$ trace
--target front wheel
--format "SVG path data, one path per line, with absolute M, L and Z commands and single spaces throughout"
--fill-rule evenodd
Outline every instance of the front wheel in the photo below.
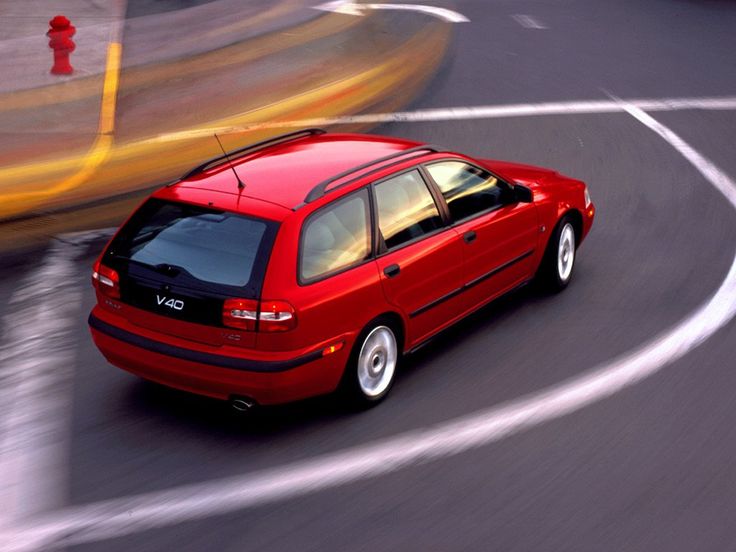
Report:
M 556 227 L 550 239 L 538 273 L 539 283 L 548 290 L 554 292 L 560 291 L 566 287 L 571 280 L 575 261 L 576 247 L 576 235 L 571 219 L 567 216 L 562 218 Z
M 356 406 L 370 406 L 379 402 L 387 395 L 394 381 L 399 357 L 399 348 L 395 332 L 390 325 L 378 320 L 362 332 L 357 341 L 345 371 L 343 379 L 343 389 Z

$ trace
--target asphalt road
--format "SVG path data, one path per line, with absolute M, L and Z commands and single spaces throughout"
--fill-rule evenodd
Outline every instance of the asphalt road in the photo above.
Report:
M 157 387 L 109 366 L 87 337 L 86 316 L 94 301 L 88 282 L 91 257 L 83 255 L 74 265 L 73 285 L 83 290 L 83 300 L 73 326 L 74 379 L 66 474 L 59 478 L 69 505 L 80 505 L 252 473 L 429 427 L 545 389 L 581 374 L 648 341 L 675 325 L 710 297 L 726 275 L 736 250 L 736 217 L 730 205 L 675 149 L 627 113 L 559 115 L 383 125 L 376 132 L 424 140 L 476 155 L 548 166 L 587 181 L 599 211 L 593 231 L 579 252 L 574 281 L 564 293 L 549 298 L 524 289 L 480 311 L 408 360 L 387 402 L 365 413 L 346 413 L 328 398 L 268 410 L 251 422 L 233 418 L 216 402 Z M 285 550 L 487 550 L 736 551 L 736 408 L 734 404 L 736 324 L 730 323 L 699 347 L 639 384 L 583 409 L 486 446 L 329 489 L 199 519 L 70 547 L 74 550 L 280 551 Z M 736 3 L 728 0 L 503 1 L 463 0 L 448 4 L 472 20 L 457 28 L 450 59 L 412 109 L 516 103 L 607 99 L 604 90 L 624 98 L 712 97 L 736 95 Z M 731 176 L 736 178 L 736 112 L 687 110 L 652 114 Z M 36 264 L 31 260 L 0 277 L 0 305 L 5 313 L 21 278 L 32 277 Z M 546 29 L 525 28 L 512 15 L 529 15 Z M 395 17 L 425 17 L 407 12 Z

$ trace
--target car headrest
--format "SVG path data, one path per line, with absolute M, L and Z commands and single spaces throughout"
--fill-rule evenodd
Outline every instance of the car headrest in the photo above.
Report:
M 311 223 L 305 237 L 305 249 L 316 251 L 327 251 L 333 248 L 336 242 L 335 236 L 329 227 L 321 218 Z

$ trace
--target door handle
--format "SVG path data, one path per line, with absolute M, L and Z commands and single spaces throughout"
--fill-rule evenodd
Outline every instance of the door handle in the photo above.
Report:
M 469 244 L 470 243 L 474 241 L 477 237 L 477 236 L 476 232 L 471 230 L 471 231 L 466 232 L 463 236 L 464 241 Z
M 387 266 L 383 271 L 385 275 L 389 278 L 392 278 L 396 276 L 400 273 L 400 268 L 398 264 L 394 264 Z

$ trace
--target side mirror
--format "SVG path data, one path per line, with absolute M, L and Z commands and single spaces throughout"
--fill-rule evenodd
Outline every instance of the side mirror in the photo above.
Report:
M 513 188 L 514 197 L 517 202 L 524 203 L 529 203 L 533 202 L 533 193 L 531 189 L 523 185 L 519 184 L 515 184 Z

